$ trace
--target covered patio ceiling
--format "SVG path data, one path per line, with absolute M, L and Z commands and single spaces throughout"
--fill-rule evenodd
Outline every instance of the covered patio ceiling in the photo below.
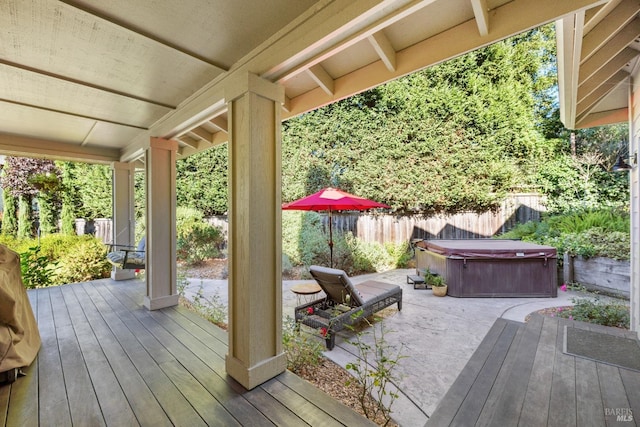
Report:
M 640 67 L 640 0 L 611 0 L 605 4 L 567 16 L 556 23 L 558 46 L 558 71 L 560 95 L 561 119 L 568 128 L 583 128 L 628 121 L 630 76 L 637 72 Z
M 227 141 L 226 88 L 237 76 L 249 72 L 285 87 L 284 120 L 537 26 L 564 17 L 561 35 L 566 45 L 581 53 L 581 62 L 565 54 L 564 59 L 580 67 L 564 67 L 564 98 L 586 96 L 580 88 L 593 86 L 582 70 L 589 65 L 599 80 L 619 85 L 630 68 L 638 66 L 638 1 L 630 0 L 423 0 L 272 0 L 263 3 L 250 0 L 187 0 L 179 1 L 3 0 L 0 23 L 0 153 L 95 162 L 134 161 L 141 158 L 152 136 L 179 141 L 178 156 L 186 156 Z M 607 99 L 620 98 L 614 89 L 587 111 L 595 113 L 597 108 L 613 108 Z M 604 76 L 597 64 L 622 63 L 617 70 Z M 581 123 L 586 110 L 579 106 L 569 113 Z M 566 41 L 573 31 L 584 36 L 584 43 Z M 615 57 L 607 57 L 599 52 L 612 52 L 609 43 L 616 45 Z

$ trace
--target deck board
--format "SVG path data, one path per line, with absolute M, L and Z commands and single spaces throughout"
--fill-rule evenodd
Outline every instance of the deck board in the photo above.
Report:
M 532 370 L 537 373 L 537 380 L 528 382 L 526 395 L 519 421 L 519 426 L 525 427 L 532 426 L 541 426 L 547 424 L 550 403 L 549 399 L 553 374 L 553 364 L 555 357 L 555 350 L 557 339 L 557 324 L 547 317 L 544 317 L 541 331 L 538 346 L 535 352 L 535 358 Z
M 622 368 L 564 353 L 565 327 L 569 326 L 601 332 L 627 338 L 634 337 L 627 331 L 556 318 L 533 316 L 527 324 L 498 319 L 432 415 L 427 425 L 444 426 L 462 425 L 469 426 L 489 426 L 502 427 L 516 424 L 523 427 L 536 426 L 567 426 L 590 427 L 628 425 L 638 425 L 635 415 L 640 413 L 640 372 Z M 619 413 L 634 417 L 624 420 L 616 420 Z
M 24 370 L 29 374 L 12 384 L 0 386 L 0 426 L 18 427 L 44 425 L 66 426 L 135 425 L 169 426 L 174 425 L 266 425 L 372 425 L 369 421 L 334 400 L 307 382 L 287 372 L 252 390 L 248 391 L 226 373 L 227 333 L 194 314 L 179 307 L 150 311 L 141 306 L 144 284 L 138 281 L 116 282 L 104 280 L 29 291 L 43 344 L 38 356 L 32 365 Z
M 495 381 L 507 356 L 512 343 L 516 338 L 519 328 L 516 324 L 508 323 L 485 363 L 482 370 L 478 375 L 469 392 L 477 397 L 474 399 L 465 399 L 460 407 L 451 424 L 451 425 L 464 427 L 476 422 L 480 416 L 493 388 Z
M 68 397 L 72 423 L 78 425 L 91 425 L 96 426 L 105 425 L 95 391 L 86 365 L 60 288 L 56 287 L 49 290 L 53 312 L 57 341 L 60 352 L 65 387 Z
M 637 414 L 640 419 L 640 372 L 628 370 L 625 370 L 620 371 L 623 373 L 622 378 L 623 384 L 628 397 L 631 408 L 633 414 Z M 638 424 L 639 420 L 636 420 L 636 424 Z
M 576 426 L 577 422 L 576 417 L 576 412 L 575 363 L 575 357 L 564 354 L 563 350 L 565 334 L 564 332 L 565 326 L 569 326 L 573 323 L 560 318 L 558 321 L 558 331 L 556 343 L 556 353 L 554 361 L 550 401 L 550 407 L 548 421 L 548 425 L 561 427 Z M 571 410 L 567 410 L 567 408 L 575 408 Z
M 603 364 L 598 364 L 597 368 L 601 394 L 604 408 L 613 409 L 630 408 L 630 404 L 627 397 L 620 374 L 620 370 L 614 366 Z M 618 425 L 615 415 L 606 415 L 605 420 L 607 426 Z
M 576 358 L 576 403 L 577 425 L 587 427 L 591 426 L 596 427 L 605 425 L 604 410 L 600 389 L 596 363 L 587 359 Z
M 260 387 L 285 406 L 295 408 L 296 415 L 305 420 L 306 423 L 312 426 L 339 426 L 344 425 L 337 421 L 321 408 L 313 404 L 308 400 L 285 385 L 276 379 L 271 379 Z
M 67 395 L 59 391 L 65 389 L 61 360 L 56 336 L 49 291 L 43 290 L 30 295 L 37 295 L 38 304 L 36 317 L 42 341 L 42 346 L 39 352 L 38 359 L 39 391 L 39 402 L 42 411 L 51 413 L 50 419 L 52 425 L 67 425 L 71 423 L 71 417 Z
M 520 328 L 519 333 L 520 339 L 514 341 L 509 353 L 513 357 L 509 358 L 509 365 L 505 362 L 498 377 L 494 386 L 496 401 L 494 405 L 495 409 L 488 411 L 489 406 L 485 404 L 485 413 L 490 412 L 490 421 L 484 424 L 479 420 L 477 425 L 488 425 L 517 426 L 518 418 L 513 417 L 513 413 L 521 413 L 530 377 L 541 332 L 543 321 L 542 316 L 533 316 L 529 328 Z
M 134 425 L 138 424 L 137 420 L 118 381 L 109 361 L 105 355 L 101 346 L 97 339 L 91 324 L 88 320 L 72 288 L 63 286 L 61 289 L 76 335 L 90 377 L 106 424 L 111 425 Z M 114 343 L 107 342 L 102 345 L 113 345 Z
M 135 364 L 129 357 L 124 347 L 124 343 L 118 339 L 111 329 L 107 319 L 102 317 L 90 296 L 79 287 L 75 287 L 74 291 L 79 301 L 87 314 L 87 320 L 91 325 L 101 346 L 128 401 L 139 423 L 143 425 L 171 425 L 161 406 L 155 398 L 152 392 L 136 368 Z
M 135 334 L 128 328 L 133 326 L 136 322 L 124 322 L 124 311 L 118 312 L 113 306 L 115 302 L 111 299 L 105 299 L 95 287 L 83 286 L 99 311 L 108 323 L 113 333 L 141 376 L 172 423 L 183 423 L 190 426 L 207 425 L 197 413 L 174 384 L 169 379 L 157 363 L 150 352 L 146 351 L 142 342 L 148 334 L 138 330 Z
M 501 336 L 504 329 L 509 322 L 499 318 L 492 326 L 487 334 L 474 353 L 442 400 L 437 409 L 428 421 L 427 425 L 447 425 L 453 418 L 456 414 L 458 410 L 483 367 L 487 359 L 490 355 L 495 344 Z

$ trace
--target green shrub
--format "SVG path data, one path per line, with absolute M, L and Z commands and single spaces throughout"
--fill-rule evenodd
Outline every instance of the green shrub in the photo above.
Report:
M 84 235 L 80 236 L 74 235 L 53 234 L 42 237 L 40 240 L 40 245 L 42 253 L 47 256 L 51 260 L 55 260 L 60 258 L 66 254 L 72 247 L 83 242 L 91 241 L 95 240 L 95 237 L 91 235 Z
M 630 218 L 628 213 L 621 209 L 603 209 L 599 210 L 572 213 L 548 217 L 539 222 L 530 222 L 517 226 L 508 232 L 497 237 L 502 238 L 515 239 L 553 246 L 557 249 L 560 259 L 564 253 L 586 257 L 601 256 L 621 260 L 627 260 L 630 256 Z
M 611 302 L 602 302 L 598 296 L 592 299 L 584 298 L 571 299 L 575 306 L 566 309 L 557 311 L 557 315 L 564 318 L 568 318 L 573 320 L 586 322 L 609 326 L 629 329 L 630 323 L 630 310 L 628 306 Z
M 0 234 L 0 244 L 6 246 L 16 252 L 20 253 L 21 252 L 16 249 L 18 246 L 18 239 L 15 237 L 11 235 L 5 234 Z M 24 249 L 28 249 L 28 247 Z
M 364 242 L 356 238 L 349 232 L 345 237 L 349 250 L 350 258 L 345 258 L 351 261 L 340 267 L 349 274 L 352 275 L 376 271 L 383 271 L 393 268 L 393 261 L 391 256 L 386 250 L 384 246 L 378 243 Z
M 583 233 L 585 239 L 587 239 L 594 246 L 594 252 L 597 256 L 601 256 L 619 260 L 628 260 L 630 255 L 630 232 L 612 231 L 608 232 L 600 228 L 593 228 Z
M 96 238 L 83 240 L 73 246 L 60 258 L 59 263 L 60 268 L 56 277 L 57 284 L 73 283 L 108 277 L 111 270 L 111 265 L 106 258 L 106 246 Z
M 412 255 L 408 243 L 391 243 L 381 244 L 373 242 L 363 242 L 352 235 L 352 233 L 333 232 L 333 266 L 343 270 L 349 274 L 358 274 L 391 269 L 406 266 Z M 312 212 L 286 211 L 283 214 L 283 250 L 292 266 L 307 266 L 315 264 L 329 266 L 331 262 L 330 251 L 328 243 L 328 235 L 323 231 L 320 213 Z
M 323 345 L 324 341 L 317 338 L 310 334 L 301 331 L 301 328 L 291 316 L 287 316 L 283 322 L 283 349 L 287 358 L 287 369 L 297 374 L 308 365 L 316 366 L 320 363 L 324 349 Z
M 214 293 L 211 297 L 207 297 L 204 293 L 203 285 L 201 285 L 190 304 L 194 310 L 210 322 L 226 330 L 228 326 L 227 323 L 228 310 L 226 305 L 222 301 L 218 292 Z
M 321 215 L 316 212 L 284 211 L 282 217 L 282 232 L 283 242 L 282 251 L 288 256 L 291 263 L 295 266 L 318 264 L 329 265 L 329 255 L 328 236 L 323 232 L 322 227 Z M 334 256 L 340 249 L 340 243 L 335 243 L 340 240 L 340 233 L 334 234 Z
M 556 230 L 560 233 L 581 233 L 594 228 L 599 228 L 608 232 L 629 232 L 630 228 L 630 218 L 629 213 L 619 209 L 602 209 L 600 210 L 593 210 L 571 213 L 550 217 L 546 221 L 552 229 Z
M 203 214 L 195 208 L 178 207 L 176 211 L 176 250 L 178 259 L 185 262 L 190 265 L 198 264 L 207 259 L 220 256 L 222 246 L 224 243 L 224 237 L 221 229 L 205 222 Z
M 47 257 L 42 254 L 39 246 L 34 246 L 25 251 L 20 253 L 20 261 L 21 273 L 24 286 L 29 289 L 43 287 L 47 287 L 55 284 L 54 280 L 56 275 L 57 263 L 51 263 Z

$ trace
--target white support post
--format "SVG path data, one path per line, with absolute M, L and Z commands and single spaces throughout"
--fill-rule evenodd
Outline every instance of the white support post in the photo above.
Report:
M 281 210 L 281 126 L 280 113 L 284 99 L 283 89 L 252 74 L 245 74 L 230 84 L 225 94 L 228 104 L 229 122 L 229 352 L 226 358 L 226 371 L 246 388 L 251 389 L 283 372 L 287 368 L 282 346 Z
M 111 164 L 112 174 L 112 216 L 113 220 L 112 231 L 112 243 L 116 245 L 135 245 L 134 187 L 134 177 L 135 169 L 133 163 L 115 162 Z M 136 273 L 132 270 L 124 270 L 114 266 L 111 273 L 112 280 L 125 280 L 134 278 Z
M 176 254 L 176 162 L 177 142 L 158 138 L 151 138 L 150 145 L 146 152 L 146 268 L 147 294 L 144 299 L 144 306 L 150 310 L 154 310 L 178 304 L 178 298 L 176 280 L 177 273 Z

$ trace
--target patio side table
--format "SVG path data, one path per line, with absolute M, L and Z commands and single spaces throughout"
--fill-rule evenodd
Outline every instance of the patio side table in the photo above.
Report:
M 302 303 L 307 303 L 312 301 L 314 295 L 318 294 L 321 290 L 320 286 L 315 283 L 310 283 L 306 284 L 300 284 L 292 286 L 291 291 L 296 295 L 297 301 L 297 306 L 302 305 Z
M 431 288 L 425 283 L 425 278 L 421 276 L 417 275 L 407 275 L 407 284 L 412 284 L 414 285 L 414 289 L 427 289 Z

